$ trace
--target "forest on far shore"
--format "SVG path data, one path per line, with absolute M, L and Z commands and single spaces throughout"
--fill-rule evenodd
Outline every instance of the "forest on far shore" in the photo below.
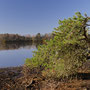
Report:
M 7 34 L 0 34 L 0 41 L 1 43 L 14 42 L 23 42 L 21 41 L 26 42 L 44 42 L 45 40 L 49 40 L 55 36 L 52 34 L 45 34 L 43 35 L 39 33 L 35 34 L 37 35 L 33 35 L 31 36 L 30 34 L 26 35 L 22 35 L 24 36 L 17 34 L 11 34 L 5 33 Z

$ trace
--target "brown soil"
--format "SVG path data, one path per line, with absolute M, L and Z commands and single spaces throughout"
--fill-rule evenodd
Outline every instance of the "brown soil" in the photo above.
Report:
M 41 75 L 42 74 L 38 71 L 40 71 L 39 69 L 35 69 L 31 70 L 26 67 L 27 66 L 19 67 L 5 68 L 1 68 L 0 71 L 0 90 L 90 90 L 90 62 L 88 63 L 86 63 L 82 69 L 78 71 L 77 77 L 74 78 L 70 80 L 59 81 L 48 79 L 47 79 Z

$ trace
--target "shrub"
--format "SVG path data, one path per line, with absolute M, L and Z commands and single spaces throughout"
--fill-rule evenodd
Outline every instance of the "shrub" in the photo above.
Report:
M 31 68 L 38 67 L 43 67 L 42 74 L 43 75 L 47 77 L 54 78 L 58 78 L 58 79 L 60 78 L 67 77 L 71 75 L 76 73 L 79 70 L 77 69 L 83 65 L 83 64 L 87 59 L 86 60 L 87 54 L 87 38 L 86 34 L 85 25 L 88 20 L 88 19 L 84 17 L 78 12 L 77 11 L 76 15 L 71 18 L 65 19 L 63 21 L 59 20 L 59 25 L 55 30 L 53 33 L 55 35 L 53 39 L 50 39 L 50 41 L 48 41 L 46 45 L 43 45 L 39 46 L 37 51 L 34 51 L 34 53 L 33 57 L 29 59 L 30 58 L 26 59 L 26 60 L 25 64 Z

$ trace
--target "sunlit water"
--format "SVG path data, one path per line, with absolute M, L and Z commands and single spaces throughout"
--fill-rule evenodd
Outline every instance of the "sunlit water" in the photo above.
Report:
M 16 45 L 12 44 L 14 45 L 10 44 L 8 45 L 0 45 L 0 68 L 3 67 L 9 67 L 22 66 L 24 63 L 26 58 L 31 58 L 33 55 L 32 51 L 36 50 L 36 45 L 24 45 L 26 46 L 22 45 L 20 47 L 20 43 L 19 45 L 14 44 Z

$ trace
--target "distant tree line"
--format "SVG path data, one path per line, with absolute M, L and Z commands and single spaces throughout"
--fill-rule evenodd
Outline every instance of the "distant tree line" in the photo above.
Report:
M 42 35 L 39 33 L 35 35 L 32 36 L 28 34 L 28 35 L 23 36 L 18 34 L 10 34 L 6 33 L 8 34 L 0 34 L 0 42 L 23 42 L 21 41 L 26 42 L 44 42 L 45 40 L 49 40 L 55 36 L 51 34 L 46 34 Z

